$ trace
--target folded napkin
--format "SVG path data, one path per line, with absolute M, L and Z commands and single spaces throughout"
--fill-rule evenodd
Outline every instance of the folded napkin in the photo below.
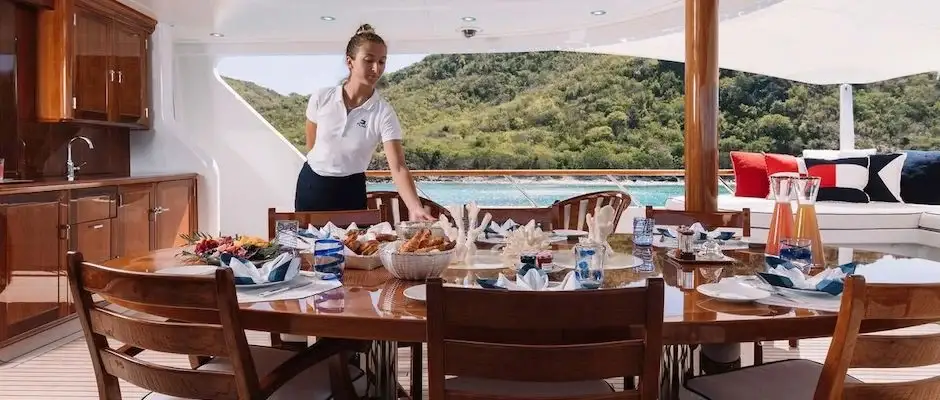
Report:
M 490 231 L 505 237 L 509 236 L 512 232 L 521 225 L 511 219 L 507 219 L 503 224 L 498 224 L 497 222 L 493 221 L 490 222 L 488 227 L 486 227 L 485 232 Z
M 580 284 L 575 277 L 574 271 L 570 271 L 559 285 L 550 285 L 548 277 L 546 273 L 538 269 L 530 269 L 523 276 L 517 275 L 515 282 L 510 280 L 500 273 L 495 284 L 495 286 L 511 290 L 536 291 L 553 291 L 576 290 L 581 288 Z
M 615 228 L 614 224 L 615 212 L 612 206 L 608 205 L 601 207 L 595 207 L 594 214 L 586 214 L 586 222 L 588 229 L 588 238 L 592 241 L 604 244 L 607 249 L 607 253 L 612 254 L 614 252 L 608 241 L 609 236 L 614 232 Z
M 761 277 L 773 286 L 798 289 L 821 291 L 836 295 L 842 294 L 845 277 L 854 273 L 856 268 L 856 263 L 848 263 L 835 268 L 829 268 L 811 277 L 806 276 L 801 269 L 789 261 L 770 255 L 765 255 L 765 262 L 768 268 L 766 273 L 758 273 Z
M 259 268 L 252 262 L 235 257 L 230 254 L 223 254 L 220 258 L 222 266 L 232 269 L 234 277 L 234 281 L 236 285 L 242 285 L 259 284 L 271 282 L 277 282 L 290 280 L 297 276 L 300 268 L 301 258 L 289 252 L 284 252 L 273 259 L 266 262 Z
M 717 228 L 711 231 L 706 230 L 701 223 L 696 222 L 689 227 L 693 232 L 693 235 L 697 235 L 696 239 L 699 240 L 713 239 L 722 240 L 731 240 L 734 236 L 734 232 L 730 231 L 722 231 L 721 228 Z M 678 237 L 678 231 L 674 228 L 656 228 L 663 236 L 674 239 Z

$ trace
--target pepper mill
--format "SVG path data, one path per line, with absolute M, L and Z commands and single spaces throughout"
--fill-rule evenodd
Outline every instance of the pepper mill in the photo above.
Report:
M 679 255 L 678 258 L 682 260 L 695 260 L 693 232 L 689 227 L 681 226 L 677 229 L 678 235 L 677 241 L 678 243 L 678 251 Z

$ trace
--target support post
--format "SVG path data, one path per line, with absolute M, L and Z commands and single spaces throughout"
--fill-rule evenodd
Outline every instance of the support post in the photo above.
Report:
M 685 168 L 685 207 L 687 211 L 702 212 L 717 212 L 718 178 L 718 72 L 718 0 L 686 0 L 685 15 L 685 144 L 684 152 Z
M 855 150 L 855 145 L 854 111 L 853 88 L 851 84 L 842 84 L 840 87 L 840 122 L 839 145 L 839 150 Z

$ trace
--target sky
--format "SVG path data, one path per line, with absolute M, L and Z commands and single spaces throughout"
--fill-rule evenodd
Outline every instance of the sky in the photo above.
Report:
M 315 56 L 263 56 L 231 57 L 223 60 L 219 63 L 218 70 L 221 75 L 242 80 L 251 81 L 285 95 L 292 93 L 307 94 L 311 93 L 317 88 L 339 84 L 337 83 L 348 74 L 343 55 L 319 55 Z M 408 66 L 423 59 L 427 54 L 389 54 L 385 73 L 390 73 Z

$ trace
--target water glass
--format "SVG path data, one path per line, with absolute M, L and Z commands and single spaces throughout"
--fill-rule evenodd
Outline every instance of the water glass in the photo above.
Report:
M 635 245 L 640 246 L 651 246 L 653 241 L 653 231 L 655 224 L 654 218 L 635 217 L 633 221 L 633 240 Z
M 321 279 L 328 280 L 337 279 L 341 279 L 345 265 L 344 245 L 339 239 L 318 239 L 314 241 L 313 262 L 313 268 L 317 273 Z
M 789 261 L 801 269 L 804 273 L 808 273 L 812 265 L 812 241 L 808 239 L 792 238 L 786 238 L 780 241 L 780 248 L 779 257 L 784 260 Z
M 606 247 L 604 244 L 591 241 L 583 241 L 574 246 L 575 258 L 575 277 L 583 288 L 588 289 L 594 289 L 598 288 L 603 284 L 604 278 L 604 266 L 606 258 Z
M 633 256 L 638 259 L 640 263 L 635 269 L 639 272 L 651 272 L 655 270 L 655 267 L 653 261 L 653 249 L 650 247 L 634 247 L 633 252 Z

